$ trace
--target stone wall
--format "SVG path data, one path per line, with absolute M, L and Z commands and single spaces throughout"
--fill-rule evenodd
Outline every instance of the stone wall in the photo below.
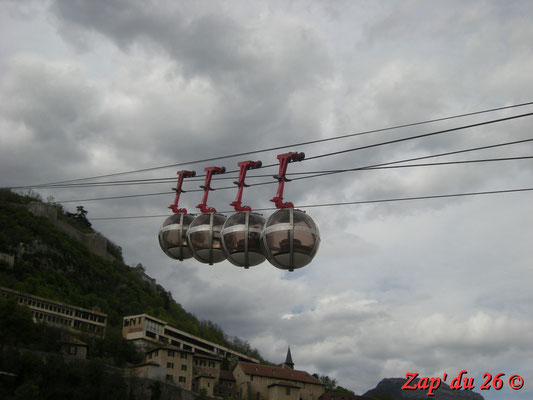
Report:
M 60 230 L 68 235 L 84 244 L 91 252 L 112 262 L 116 258 L 107 252 L 107 239 L 98 233 L 85 234 L 64 221 L 58 220 L 57 215 L 57 209 L 51 204 L 36 202 L 30 202 L 27 207 L 29 212 L 38 217 L 45 217 L 51 222 Z
M 57 209 L 52 205 L 44 203 L 36 202 L 30 202 L 27 207 L 29 212 L 36 216 L 48 218 L 47 219 L 54 223 L 57 221 Z

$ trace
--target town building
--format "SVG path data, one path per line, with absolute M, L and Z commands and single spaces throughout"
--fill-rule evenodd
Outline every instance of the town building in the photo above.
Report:
M 0 287 L 0 294 L 6 297 L 14 297 L 19 304 L 27 306 L 31 310 L 34 322 L 42 322 L 79 333 L 85 333 L 100 337 L 104 337 L 106 328 L 107 318 L 106 314 L 63 303 L 2 287 Z
M 233 371 L 237 392 L 238 399 L 259 400 L 318 400 L 320 396 L 324 394 L 324 386 L 318 379 L 306 372 L 293 369 L 294 365 L 289 348 L 285 363 L 278 366 L 261 365 L 245 362 L 239 362 L 235 367 Z
M 221 359 L 194 353 L 193 360 L 193 382 L 192 391 L 199 393 L 204 389 L 207 396 L 214 397 L 215 386 L 218 384 L 220 376 L 221 366 Z
M 65 357 L 79 359 L 86 359 L 87 355 L 88 348 L 88 344 L 72 336 L 68 335 L 62 335 L 60 342 L 61 348 L 61 352 Z
M 225 399 L 236 399 L 237 395 L 237 388 L 235 379 L 233 375 L 232 371 L 224 370 L 220 370 L 219 380 L 214 389 L 214 397 Z
M 228 348 L 224 346 L 211 342 L 175 328 L 166 322 L 145 314 L 126 316 L 123 319 L 123 328 L 122 333 L 124 338 L 133 342 L 137 348 L 145 350 L 162 345 L 171 345 L 181 350 L 192 352 L 196 355 L 201 355 L 210 356 L 216 358 L 233 358 L 237 360 L 258 363 L 259 360 Z
M 133 376 L 145 378 L 155 380 L 166 381 L 167 369 L 163 367 L 159 364 L 155 362 L 149 361 L 151 362 L 146 362 L 125 368 L 125 376 Z
M 173 383 L 185 389 L 190 391 L 192 390 L 193 376 L 193 353 L 173 346 L 159 346 L 146 352 L 146 362 L 156 364 L 166 369 L 165 380 L 166 382 Z

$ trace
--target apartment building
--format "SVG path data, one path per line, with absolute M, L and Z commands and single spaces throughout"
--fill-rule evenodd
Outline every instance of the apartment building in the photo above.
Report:
M 27 306 L 32 312 L 34 322 L 44 322 L 48 324 L 69 329 L 74 332 L 85 333 L 101 337 L 105 337 L 107 318 L 106 314 L 63 303 L 2 287 L 0 287 L 0 295 L 7 297 L 15 297 L 19 304 Z
M 235 358 L 240 361 L 244 361 L 254 363 L 259 363 L 259 360 L 228 348 L 206 340 L 180 330 L 170 325 L 166 322 L 145 314 L 134 315 L 123 317 L 123 337 L 133 342 L 140 349 L 148 349 L 162 344 L 174 346 L 180 350 L 192 352 L 196 355 L 202 355 L 217 358 Z
M 204 388 L 208 397 L 214 397 L 215 387 L 218 385 L 221 371 L 221 359 L 194 353 L 193 362 L 193 383 L 192 390 L 198 393 Z
M 191 392 L 193 383 L 193 352 L 182 350 L 174 346 L 159 346 L 146 352 L 146 362 L 148 363 L 157 364 L 166 369 L 165 381 L 175 384 Z

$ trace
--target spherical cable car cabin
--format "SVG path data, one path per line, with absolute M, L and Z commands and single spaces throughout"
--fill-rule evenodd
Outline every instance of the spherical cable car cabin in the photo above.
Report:
M 222 247 L 220 233 L 226 220 L 225 216 L 216 212 L 216 209 L 206 206 L 209 191 L 213 190 L 210 186 L 211 179 L 214 174 L 221 174 L 225 172 L 225 167 L 205 167 L 206 174 L 205 183 L 202 187 L 204 191 L 202 202 L 197 207 L 203 212 L 195 218 L 189 227 L 187 234 L 188 243 L 192 251 L 194 258 L 200 262 L 211 265 L 223 261 L 226 257 Z
M 305 266 L 311 262 L 318 250 L 320 242 L 320 236 L 318 228 L 313 220 L 304 211 L 291 208 L 285 208 L 277 211 L 268 218 L 261 236 L 263 250 L 266 257 L 271 264 L 278 268 L 291 271 Z
M 191 258 L 193 255 L 187 241 L 187 232 L 191 223 L 193 222 L 194 216 L 189 214 L 179 213 L 168 217 L 162 224 L 158 237 L 160 246 L 164 253 L 171 258 L 182 261 Z
M 187 240 L 187 231 L 194 218 L 192 214 L 187 214 L 187 209 L 178 207 L 180 195 L 183 191 L 182 189 L 183 179 L 186 177 L 193 177 L 197 174 L 193 171 L 178 171 L 177 174 L 179 176 L 177 186 L 175 189 L 176 193 L 174 203 L 168 207 L 175 213 L 164 221 L 160 229 L 158 236 L 160 246 L 164 253 L 171 258 L 182 261 L 191 258 L 193 255 Z
M 230 205 L 234 207 L 236 213 L 228 218 L 225 223 L 221 233 L 222 244 L 227 258 L 233 265 L 247 269 L 252 266 L 258 265 L 265 261 L 265 258 L 262 251 L 260 236 L 264 226 L 265 220 L 260 214 L 251 212 L 251 207 L 241 205 L 243 190 L 247 185 L 245 183 L 246 172 L 251 169 L 256 169 L 262 166 L 261 161 L 244 161 L 237 164 L 240 167 L 239 180 L 233 183 L 238 186 L 238 190 L 236 198 Z
M 261 235 L 265 220 L 260 214 L 245 211 L 236 213 L 227 219 L 221 233 L 223 247 L 228 261 L 237 266 L 247 268 L 258 265 L 265 261 L 265 257 L 263 254 L 261 243 Z
M 192 251 L 194 258 L 200 262 L 211 265 L 223 261 L 226 257 L 223 250 L 221 240 L 221 231 L 226 219 L 224 215 L 212 212 L 207 212 L 199 215 L 193 220 L 187 232 L 187 237 L 188 243 Z
M 283 203 L 284 182 L 290 181 L 285 176 L 288 164 L 293 161 L 302 161 L 305 157 L 305 153 L 290 153 L 280 154 L 277 157 L 280 162 L 279 174 L 275 176 L 279 183 L 277 194 L 272 200 L 279 210 L 269 217 L 261 235 L 261 239 L 264 255 L 271 264 L 278 268 L 291 271 L 305 266 L 310 263 L 316 254 L 320 243 L 320 234 L 317 226 L 311 217 L 301 210 L 294 209 L 294 205 L 290 202 Z

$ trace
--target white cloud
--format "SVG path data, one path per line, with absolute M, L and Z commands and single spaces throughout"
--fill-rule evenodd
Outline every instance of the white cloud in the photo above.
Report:
M 84 2 L 59 0 L 25 7 L 11 1 L 0 15 L 13 40 L 0 39 L 0 152 L 1 186 L 81 177 L 198 159 L 429 119 L 531 100 L 533 81 L 528 69 L 531 62 L 531 3 L 523 1 L 503 6 L 495 2 L 431 4 L 419 1 L 374 3 L 260 2 L 162 2 L 154 8 L 141 1 Z M 502 372 L 532 376 L 529 332 L 533 323 L 530 312 L 532 267 L 530 193 L 506 195 L 307 209 L 320 228 L 322 245 L 312 265 L 289 275 L 267 264 L 245 271 L 224 263 L 211 267 L 193 261 L 174 263 L 161 252 L 155 238 L 161 219 L 95 221 L 94 226 L 123 247 L 128 263 L 142 262 L 187 310 L 221 325 L 227 333 L 245 338 L 272 362 L 282 362 L 289 343 L 297 367 L 336 377 L 341 385 L 363 393 L 385 376 L 404 376 L 408 370 L 433 375 L 468 369 L 471 373 Z M 309 204 L 524 187 L 531 185 L 531 160 L 487 164 L 357 172 L 287 183 L 285 198 L 298 204 Z M 530 137 L 530 118 L 290 165 L 290 172 L 353 167 Z M 310 156 L 524 112 L 532 107 L 294 148 Z M 172 199 L 170 195 L 83 204 L 91 216 L 164 214 Z M 171 184 L 83 190 L 42 191 L 59 199 L 89 198 L 107 195 L 169 191 Z M 255 207 L 270 206 L 276 185 L 247 188 L 244 202 Z M 462 159 L 531 154 L 530 144 L 447 158 Z M 210 203 L 225 210 L 235 195 L 234 190 L 212 192 Z M 192 211 L 201 195 L 191 192 L 183 194 L 181 203 Z M 146 177 L 174 176 L 174 169 L 142 174 Z M 267 165 L 276 161 L 275 152 L 257 156 Z M 517 400 L 531 396 L 527 389 L 512 394 Z M 231 170 L 239 159 L 220 162 Z M 483 393 L 486 399 L 496 399 L 495 393 Z M 187 191 L 201 183 L 187 183 Z M 194 166 L 199 173 L 208 165 Z

